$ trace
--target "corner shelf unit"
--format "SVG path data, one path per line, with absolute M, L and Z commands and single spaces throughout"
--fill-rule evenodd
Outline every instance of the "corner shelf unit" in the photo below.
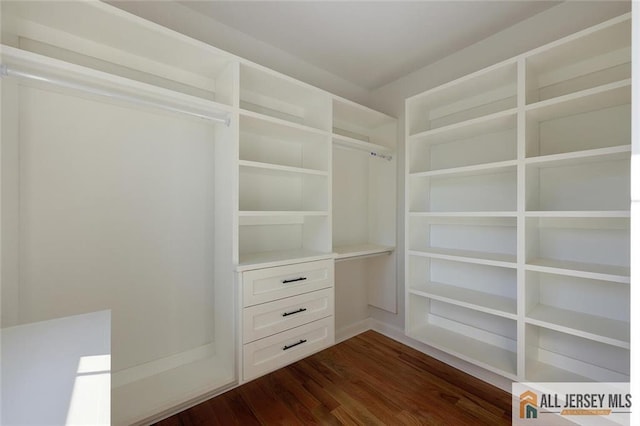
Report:
M 406 334 L 411 337 L 512 380 L 553 381 L 629 381 L 629 349 L 631 93 L 631 16 L 627 14 L 413 97 L 406 100 L 406 224 Z

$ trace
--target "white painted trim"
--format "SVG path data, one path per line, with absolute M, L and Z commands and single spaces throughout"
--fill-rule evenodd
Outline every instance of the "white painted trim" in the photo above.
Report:
M 336 330 L 335 339 L 336 344 L 340 343 L 358 335 L 362 333 L 372 329 L 372 325 L 373 319 L 369 318 L 360 321 L 346 326 L 338 330 Z
M 490 372 L 483 368 L 471 364 L 429 346 L 416 341 L 406 336 L 402 330 L 398 328 L 374 319 L 370 319 L 371 329 L 396 341 L 419 351 L 449 365 L 450 366 L 499 388 L 507 392 L 511 392 L 511 380 L 507 378 L 494 373 Z

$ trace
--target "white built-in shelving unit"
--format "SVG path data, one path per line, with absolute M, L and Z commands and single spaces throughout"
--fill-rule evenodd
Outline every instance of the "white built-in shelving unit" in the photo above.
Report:
M 629 381 L 629 299 L 631 88 L 631 16 L 625 15 L 413 97 L 406 101 L 407 183 L 406 335 L 511 379 L 534 381 Z

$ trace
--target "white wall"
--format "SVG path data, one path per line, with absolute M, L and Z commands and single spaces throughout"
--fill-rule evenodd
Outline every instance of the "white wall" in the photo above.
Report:
M 405 195 L 404 190 L 405 145 L 404 136 L 404 102 L 406 98 L 512 57 L 630 11 L 631 2 L 606 1 L 569 1 L 560 4 L 476 43 L 437 62 L 416 71 L 371 92 L 369 106 L 399 118 L 398 127 L 398 212 L 398 299 L 399 313 L 395 315 L 371 308 L 370 311 L 373 318 L 400 329 L 404 328 L 404 212 Z

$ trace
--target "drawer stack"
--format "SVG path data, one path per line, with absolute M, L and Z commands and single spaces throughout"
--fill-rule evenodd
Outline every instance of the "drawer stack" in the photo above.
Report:
M 247 271 L 241 273 L 240 279 L 242 304 L 241 325 L 241 380 L 245 382 L 303 358 L 329 346 L 334 343 L 334 261 L 330 259 L 319 261 L 302 263 Z

